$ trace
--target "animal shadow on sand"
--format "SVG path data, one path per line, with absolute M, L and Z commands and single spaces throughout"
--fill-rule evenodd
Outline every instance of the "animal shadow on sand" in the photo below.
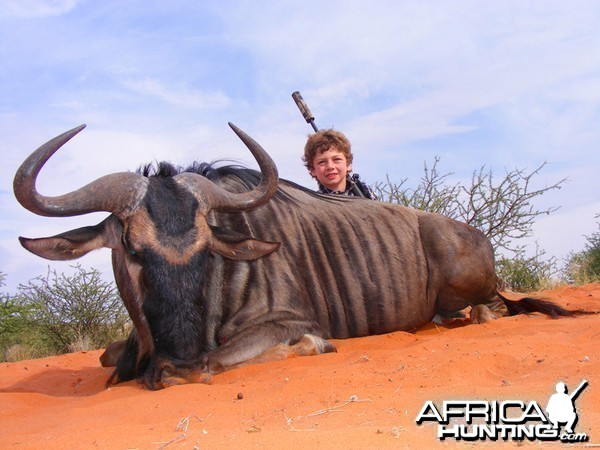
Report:
M 50 367 L 43 370 L 24 377 L 12 385 L 0 388 L 0 393 L 37 393 L 57 397 L 82 397 L 96 395 L 106 390 L 106 384 L 107 376 L 111 373 L 107 369 L 100 367 L 90 367 L 92 366 L 73 369 Z M 28 374 L 25 367 L 24 375 Z

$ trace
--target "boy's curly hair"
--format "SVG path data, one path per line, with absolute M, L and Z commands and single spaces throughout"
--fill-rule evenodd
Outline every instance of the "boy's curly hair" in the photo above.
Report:
M 353 159 L 353 155 L 351 151 L 351 144 L 344 134 L 334 129 L 322 129 L 309 137 L 304 148 L 304 155 L 302 159 L 307 169 L 314 169 L 313 164 L 314 158 L 318 155 L 326 151 L 333 146 L 338 150 L 343 153 L 346 158 L 348 164 L 351 164 Z

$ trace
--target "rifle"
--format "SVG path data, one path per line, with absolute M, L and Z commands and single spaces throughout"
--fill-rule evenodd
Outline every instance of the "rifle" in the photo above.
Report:
M 315 118 L 298 90 L 292 93 L 292 97 L 301 113 L 308 124 L 309 123 L 311 125 L 315 132 L 319 131 L 314 121 Z
M 318 132 L 319 130 L 315 123 L 315 118 L 298 90 L 292 93 L 292 97 L 297 106 L 307 123 L 311 125 L 314 131 Z M 359 179 L 359 174 L 355 174 L 348 180 L 351 185 L 353 190 L 357 196 L 362 197 L 372 198 L 371 193 Z

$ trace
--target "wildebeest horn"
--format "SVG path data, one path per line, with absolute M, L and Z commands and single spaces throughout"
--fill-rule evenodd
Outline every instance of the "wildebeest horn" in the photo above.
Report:
M 127 172 L 111 174 L 100 178 L 93 182 L 75 191 L 64 195 L 53 197 L 47 197 L 38 193 L 36 189 L 36 179 L 42 167 L 53 154 L 63 145 L 83 129 L 86 125 L 81 125 L 52 139 L 37 149 L 25 160 L 16 173 L 13 183 L 14 192 L 17 199 L 21 205 L 35 214 L 52 217 L 63 217 L 80 215 L 98 211 L 111 212 L 118 216 L 125 213 L 136 206 L 143 197 L 146 191 L 147 181 L 144 177 L 138 174 Z
M 52 139 L 37 149 L 22 164 L 15 175 L 13 186 L 16 198 L 23 207 L 38 215 L 53 217 L 63 217 L 79 215 L 100 211 L 110 212 L 120 216 L 135 208 L 145 194 L 148 182 L 146 178 L 136 173 L 124 172 L 107 175 L 71 193 L 54 197 L 45 197 L 36 191 L 36 179 L 43 166 L 54 153 L 74 136 L 84 129 L 86 125 L 81 125 Z M 223 211 L 235 211 L 246 210 L 265 204 L 276 191 L 278 183 L 278 171 L 273 161 L 257 142 L 233 124 L 228 123 L 252 153 L 257 161 L 262 173 L 261 183 L 251 191 L 243 193 L 233 193 L 219 187 L 205 178 L 191 173 L 177 175 L 177 181 L 205 200 L 208 208 Z
M 188 173 L 183 173 L 176 176 L 177 182 L 184 185 L 198 196 L 205 199 L 208 209 L 227 212 L 248 210 L 266 204 L 276 191 L 278 184 L 278 173 L 275 163 L 263 148 L 253 139 L 243 131 L 230 122 L 229 125 L 248 148 L 255 158 L 261 171 L 262 177 L 258 186 L 253 190 L 242 193 L 233 193 L 218 186 L 199 175 Z

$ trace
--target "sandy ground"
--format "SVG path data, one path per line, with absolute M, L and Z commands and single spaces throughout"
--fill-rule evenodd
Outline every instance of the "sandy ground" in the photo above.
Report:
M 179 386 L 156 392 L 148 391 L 134 381 L 107 388 L 104 384 L 111 371 L 100 367 L 98 360 L 101 351 L 84 352 L 42 359 L 0 364 L 0 448 L 72 449 L 83 448 L 129 449 L 294 448 L 391 448 L 472 447 L 476 445 L 517 447 L 517 441 L 464 442 L 451 439 L 442 442 L 436 437 L 437 423 L 429 421 L 417 426 L 415 419 L 428 399 L 441 406 L 443 400 L 522 400 L 526 406 L 533 400 L 544 408 L 558 381 L 564 381 L 572 391 L 584 378 L 590 382 L 575 400 L 579 420 L 574 432 L 588 434 L 589 442 L 575 446 L 583 448 L 600 441 L 600 315 L 554 320 L 537 315 L 505 318 L 486 325 L 448 326 L 431 325 L 415 334 L 402 332 L 334 342 L 339 353 L 291 359 L 242 368 L 213 377 L 211 384 Z M 577 288 L 563 287 L 537 294 L 567 307 L 600 312 L 600 283 Z M 525 441 L 524 446 L 563 447 L 564 442 Z

